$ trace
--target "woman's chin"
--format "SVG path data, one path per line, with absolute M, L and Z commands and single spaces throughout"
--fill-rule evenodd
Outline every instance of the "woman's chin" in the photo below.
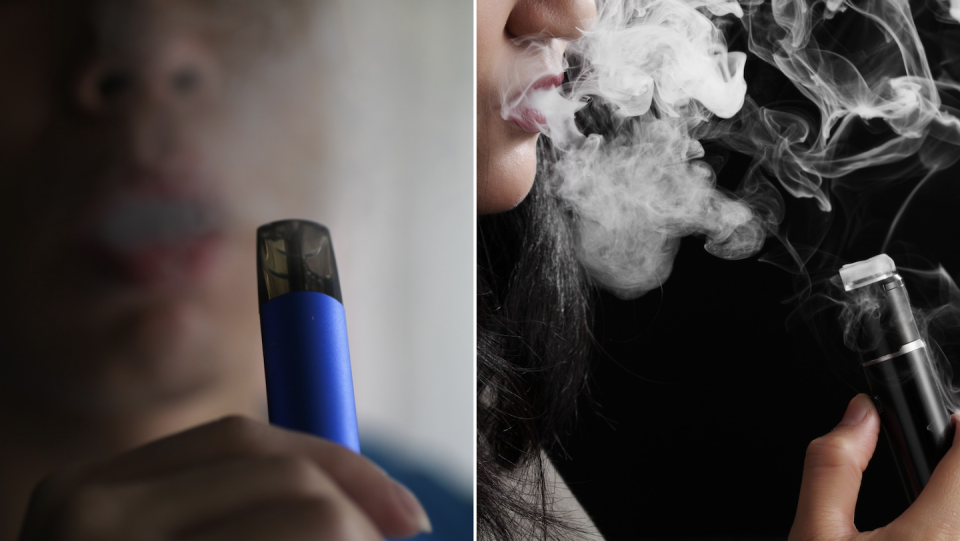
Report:
M 507 211 L 515 207 L 529 194 L 535 180 L 537 164 L 536 136 L 505 151 L 482 152 L 478 147 L 477 188 L 477 214 L 489 214 Z

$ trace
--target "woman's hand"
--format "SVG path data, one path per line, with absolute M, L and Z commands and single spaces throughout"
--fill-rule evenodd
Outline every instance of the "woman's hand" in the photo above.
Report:
M 893 541 L 918 540 L 935 541 L 960 539 L 960 443 L 956 434 L 951 448 L 936 468 L 928 484 L 914 503 L 899 517 L 887 526 L 871 532 L 859 533 L 854 524 L 854 513 L 863 471 L 874 453 L 880 428 L 879 416 L 870 398 L 862 393 L 852 400 L 840 424 L 830 433 L 813 441 L 807 451 L 797 513 L 788 541 L 888 540 Z
M 260 541 L 368 539 L 410 536 L 431 529 L 426 514 L 412 494 L 363 457 L 330 442 L 276 428 L 234 416 L 172 436 L 110 459 L 56 474 L 42 483 L 34 492 L 19 541 L 136 541 L 145 540 Z

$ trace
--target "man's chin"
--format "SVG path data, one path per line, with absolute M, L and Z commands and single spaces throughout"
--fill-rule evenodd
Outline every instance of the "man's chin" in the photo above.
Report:
M 126 314 L 107 328 L 88 329 L 74 340 L 66 340 L 62 343 L 53 342 L 16 356 L 22 359 L 33 359 L 32 368 L 17 370 L 22 380 L 14 386 L 29 394 L 41 407 L 61 410 L 65 413 L 87 414 L 131 413 L 173 402 L 187 400 L 216 384 L 224 369 L 216 364 L 224 361 L 224 356 L 212 350 L 212 337 L 217 335 L 210 327 L 209 319 L 196 307 L 186 303 L 171 302 Z
M 218 335 L 212 327 L 211 319 L 197 307 L 187 303 L 174 303 L 156 306 L 119 325 L 113 339 L 107 343 L 115 347 L 98 363 L 103 372 L 98 382 L 90 382 L 95 386 L 102 386 L 105 394 L 121 407 L 149 407 L 171 401 L 185 400 L 217 382 L 217 376 L 223 369 L 215 365 L 225 357 L 212 351 L 211 338 Z

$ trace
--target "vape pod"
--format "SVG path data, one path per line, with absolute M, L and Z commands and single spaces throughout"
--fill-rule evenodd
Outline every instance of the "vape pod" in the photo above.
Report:
M 329 232 L 326 227 L 307 221 L 287 220 L 264 225 L 257 232 L 257 264 L 261 328 L 270 423 L 283 427 L 308 433 L 333 441 L 359 452 L 359 441 L 345 315 L 334 254 Z
M 927 483 L 936 465 L 950 447 L 954 431 L 949 410 L 945 401 L 926 346 L 920 335 L 903 281 L 889 255 L 882 254 L 873 258 L 841 267 L 840 276 L 856 316 L 855 339 L 858 343 L 864 372 L 887 438 L 893 450 L 898 469 L 909 500 L 913 502 Z

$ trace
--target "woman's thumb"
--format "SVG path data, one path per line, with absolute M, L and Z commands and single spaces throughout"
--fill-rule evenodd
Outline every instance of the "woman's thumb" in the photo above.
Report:
M 807 450 L 797 512 L 789 541 L 846 539 L 857 533 L 854 523 L 854 513 L 863 472 L 875 451 L 880 425 L 878 414 L 870 398 L 864 394 L 860 394 L 851 401 L 841 422 L 833 431 L 813 441 Z

